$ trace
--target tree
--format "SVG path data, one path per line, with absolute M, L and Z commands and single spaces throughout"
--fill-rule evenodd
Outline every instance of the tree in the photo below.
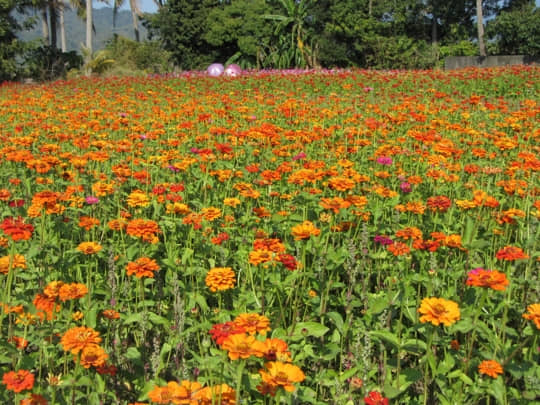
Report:
M 476 13 L 477 21 L 478 43 L 480 56 L 485 57 L 486 55 L 486 50 L 484 42 L 484 34 L 483 17 L 482 0 L 476 0 Z
M 281 9 L 281 14 L 269 14 L 264 16 L 265 18 L 276 22 L 275 33 L 277 37 L 277 41 L 272 52 L 271 57 L 276 57 L 276 63 L 278 68 L 299 67 L 312 67 L 318 65 L 316 51 L 317 45 L 313 43 L 312 39 L 307 28 L 309 24 L 309 20 L 312 15 L 312 8 L 316 0 L 278 0 L 277 2 Z
M 489 39 L 492 48 L 492 52 L 498 54 L 521 54 L 535 56 L 540 55 L 540 8 L 535 6 L 534 0 L 530 1 L 521 1 L 519 5 L 516 4 L 508 6 L 494 19 L 488 22 L 486 29 L 486 35 Z
M 129 0 L 131 15 L 132 13 L 132 21 L 134 32 L 136 42 L 140 42 L 139 23 L 138 25 L 139 19 L 142 15 L 137 0 Z M 118 9 L 124 4 L 124 0 L 114 0 L 113 9 L 113 30 L 115 26 L 116 17 Z
M 220 53 L 218 48 L 209 43 L 205 39 L 205 34 L 208 30 L 208 16 L 211 10 L 217 7 L 225 7 L 221 0 L 169 0 L 156 14 L 144 14 L 144 25 L 148 28 L 150 38 L 158 37 L 164 48 L 171 52 L 173 58 L 179 67 L 186 70 L 203 68 L 214 61 Z
M 16 57 L 22 53 L 23 49 L 22 43 L 17 39 L 16 32 L 23 27 L 17 22 L 12 15 L 13 11 L 23 12 L 24 8 L 30 5 L 19 0 L 0 0 L 0 82 L 13 79 L 17 76 L 18 68 Z
M 245 68 L 266 67 L 264 57 L 268 50 L 268 46 L 272 37 L 273 29 L 263 15 L 271 14 L 274 10 L 265 0 L 234 0 L 222 7 L 213 8 L 208 15 L 208 29 L 203 36 L 208 43 L 220 50 L 219 60 L 234 62 Z

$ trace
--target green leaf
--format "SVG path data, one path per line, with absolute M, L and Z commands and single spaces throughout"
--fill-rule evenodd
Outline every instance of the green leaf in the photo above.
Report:
M 189 259 L 193 256 L 194 250 L 190 248 L 185 248 L 183 254 L 182 253 L 181 263 L 184 265 L 186 265 Z
M 370 332 L 370 335 L 374 338 L 379 340 L 380 341 L 391 344 L 394 348 L 399 349 L 400 345 L 398 337 L 394 334 L 388 331 L 382 330 L 380 331 L 374 331 Z
M 338 331 L 342 332 L 343 330 L 343 326 L 344 322 L 342 317 L 339 313 L 335 312 L 328 312 L 330 313 L 326 313 L 326 316 L 332 320 L 336 326 Z
M 466 333 L 470 331 L 475 327 L 473 324 L 471 318 L 466 318 L 468 319 L 463 319 L 456 323 L 450 326 L 448 330 L 449 334 L 454 334 L 457 332 Z
M 148 315 L 148 318 L 152 324 L 157 325 L 161 325 L 166 327 L 167 329 L 170 325 L 170 321 L 167 319 L 154 313 L 150 312 Z
M 455 370 L 447 375 L 448 379 L 451 379 L 458 378 L 463 382 L 468 385 L 473 385 L 473 381 L 466 375 L 460 370 Z
M 124 324 L 137 323 L 141 322 L 143 317 L 142 313 L 134 313 L 136 314 L 132 314 L 126 317 L 123 321 Z
M 407 339 L 402 343 L 401 348 L 403 350 L 409 353 L 415 354 L 418 355 L 424 354 L 426 352 L 427 346 L 425 342 L 421 340 L 417 339 Z
M 350 378 L 354 376 L 358 373 L 358 367 L 353 367 L 344 372 L 339 376 L 339 381 L 343 383 L 344 382 Z
M 296 338 L 304 336 L 320 337 L 326 334 L 329 330 L 329 328 L 319 323 L 315 322 L 303 322 L 295 324 L 293 331 L 289 333 L 290 336 Z
M 331 360 L 335 359 L 338 355 L 340 351 L 340 346 L 335 343 L 327 343 L 323 348 L 320 357 L 321 358 L 325 360 Z
M 387 296 L 383 295 L 384 296 L 373 296 L 368 298 L 368 310 L 367 310 L 370 314 L 375 315 L 382 313 L 384 310 L 388 308 L 389 304 L 389 300 Z
M 448 373 L 455 365 L 455 361 L 453 357 L 448 353 L 446 353 L 443 361 L 439 363 L 438 367 L 437 368 L 437 374 L 442 375 L 444 375 Z
M 130 360 L 140 360 L 141 358 L 141 354 L 137 348 L 133 347 L 129 347 L 126 352 L 125 356 Z

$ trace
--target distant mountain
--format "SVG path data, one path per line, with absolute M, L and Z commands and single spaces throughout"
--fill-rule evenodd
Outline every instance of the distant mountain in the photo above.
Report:
M 132 39 L 135 39 L 132 23 L 132 18 L 130 10 L 124 10 L 117 12 L 114 31 L 113 28 L 113 9 L 108 7 L 93 10 L 93 16 L 95 31 L 93 37 L 93 51 L 103 49 L 108 41 L 116 34 Z M 65 25 L 67 48 L 68 51 L 74 50 L 80 52 L 81 44 L 85 44 L 86 40 L 86 28 L 85 21 L 78 17 L 75 11 L 69 10 L 65 10 Z M 32 30 L 21 31 L 18 36 L 24 41 L 29 41 L 42 38 L 42 32 L 41 21 L 38 17 Z M 142 41 L 147 38 L 147 30 L 139 22 L 140 37 Z M 16 18 L 20 21 L 25 17 L 16 14 Z M 60 48 L 60 34 L 58 31 L 58 48 Z M 29 11 L 26 15 L 38 16 Z

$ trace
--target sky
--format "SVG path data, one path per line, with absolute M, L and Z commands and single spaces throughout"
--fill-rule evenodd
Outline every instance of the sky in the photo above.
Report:
M 155 12 L 157 11 L 157 7 L 154 1 L 152 0 L 137 0 L 139 3 L 142 12 Z M 108 6 L 105 3 L 96 1 L 94 7 L 99 8 Z M 124 0 L 124 4 L 122 8 L 120 9 L 125 10 L 129 10 L 129 0 Z M 540 6 L 540 0 L 535 0 L 537 6 Z M 114 0 L 111 0 L 111 7 L 112 5 L 112 1 Z
M 146 12 L 157 12 L 157 6 L 153 0 L 137 0 L 141 9 L 141 11 Z M 102 1 L 94 1 L 94 8 L 112 7 L 114 0 L 108 0 L 108 4 Z M 124 0 L 124 5 L 119 9 L 124 10 L 130 10 L 129 4 L 129 0 Z

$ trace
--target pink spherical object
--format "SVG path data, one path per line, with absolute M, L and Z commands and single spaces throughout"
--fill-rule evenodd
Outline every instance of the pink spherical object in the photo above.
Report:
M 235 64 L 231 64 L 227 66 L 224 72 L 226 76 L 235 77 L 241 75 L 242 71 L 241 67 L 239 65 Z
M 209 65 L 207 69 L 207 73 L 209 76 L 216 77 L 220 76 L 224 71 L 224 66 L 220 63 L 214 63 L 210 65 Z

